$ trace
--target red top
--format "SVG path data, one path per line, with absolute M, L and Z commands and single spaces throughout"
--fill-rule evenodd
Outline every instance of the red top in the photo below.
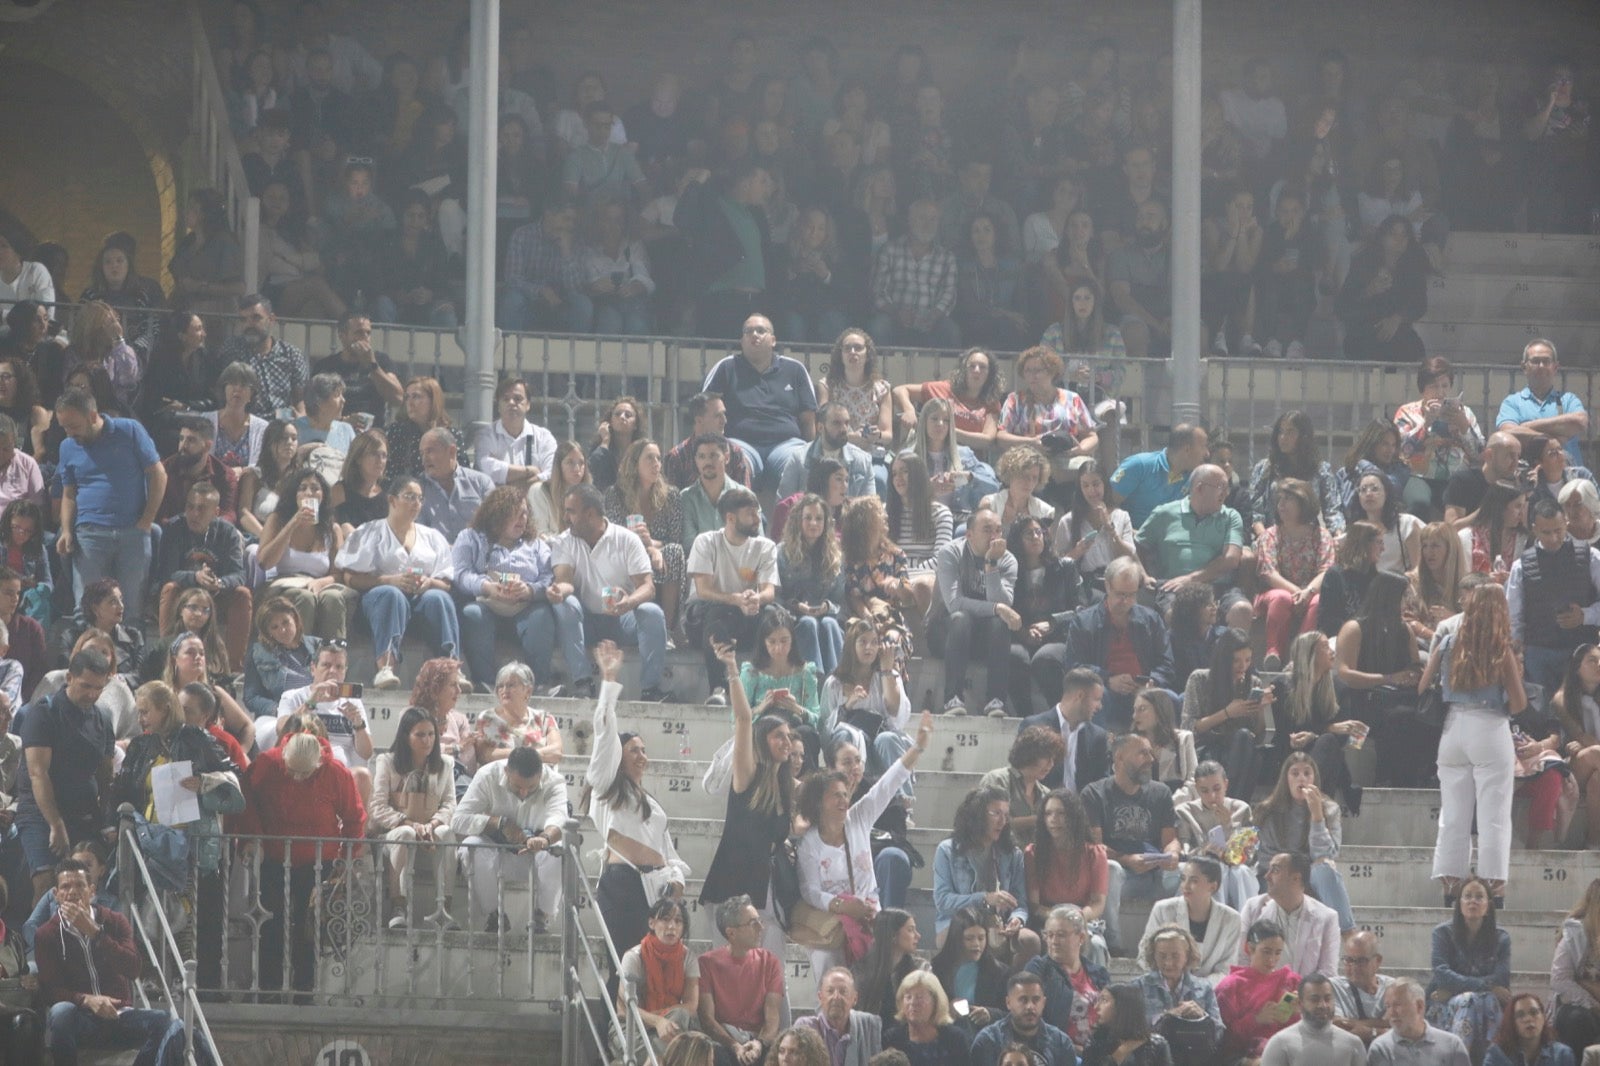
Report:
M 366 814 L 350 771 L 337 761 L 327 740 L 319 737 L 324 756 L 321 766 L 305 781 L 295 781 L 287 770 L 282 747 L 260 753 L 246 774 L 248 807 L 240 818 L 240 833 L 281 836 L 338 837 L 359 842 L 363 836 Z M 319 861 L 319 845 L 306 840 L 291 845 L 291 866 L 304 866 Z M 280 841 L 264 841 L 264 854 L 273 861 L 282 862 L 285 848 Z M 343 850 L 337 842 L 320 845 L 321 861 L 340 859 Z
M 1108 630 L 1106 665 L 1106 676 L 1113 677 L 1125 674 L 1137 677 L 1146 673 L 1139 660 L 1127 627 L 1118 628 L 1114 625 L 1109 625 Z
M 1107 849 L 1101 845 L 1088 845 L 1078 863 L 1077 876 L 1069 880 L 1065 855 L 1057 854 L 1048 868 L 1041 868 L 1036 864 L 1034 854 L 1035 845 L 1029 844 L 1024 851 L 1026 881 L 1031 898 L 1036 893 L 1042 906 L 1049 907 L 1064 904 L 1072 904 L 1080 907 L 1087 906 L 1093 896 L 1106 894 L 1108 887 Z

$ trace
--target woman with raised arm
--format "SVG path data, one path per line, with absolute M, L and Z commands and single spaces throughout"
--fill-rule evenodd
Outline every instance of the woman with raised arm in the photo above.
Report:
M 590 816 L 604 845 L 597 851 L 605 864 L 596 889 L 596 904 L 619 955 L 644 940 L 652 905 L 667 894 L 680 899 L 691 869 L 677 855 L 664 808 L 644 787 L 643 779 L 649 764 L 643 737 L 633 732 L 618 732 L 616 708 L 623 654 L 613 641 L 601 641 L 593 651 L 602 681 L 593 719 L 593 750 L 585 781 L 592 796 Z
M 926 750 L 933 731 L 932 713 L 923 711 L 915 742 L 862 797 L 853 801 L 847 775 L 833 770 L 808 776 L 799 794 L 798 810 L 811 826 L 798 846 L 797 865 L 802 900 L 817 909 L 856 924 L 858 933 L 869 932 L 880 905 L 871 844 L 872 826 L 910 778 L 917 761 Z M 846 964 L 848 947 L 810 946 L 809 953 L 817 982 L 833 966 Z

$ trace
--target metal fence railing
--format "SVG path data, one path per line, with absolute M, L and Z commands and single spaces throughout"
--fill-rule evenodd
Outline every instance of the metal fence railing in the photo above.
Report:
M 233 232 L 241 244 L 244 288 L 246 292 L 257 291 L 259 277 L 260 217 L 258 197 L 251 195 L 238 147 L 233 135 L 226 96 L 215 66 L 199 0 L 190 0 L 188 14 L 194 65 L 189 129 L 195 145 L 203 178 L 222 197 Z

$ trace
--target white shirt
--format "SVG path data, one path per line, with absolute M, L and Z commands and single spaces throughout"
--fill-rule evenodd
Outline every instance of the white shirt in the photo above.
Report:
M 777 550 L 774 542 L 764 537 L 750 537 L 737 547 L 728 541 L 723 528 L 706 531 L 695 538 L 688 557 L 687 572 L 691 575 L 710 575 L 719 591 L 726 593 L 758 588 L 767 584 L 778 586 Z M 691 584 L 690 601 L 699 599 L 695 585 Z
M 845 845 L 835 846 L 825 843 L 815 825 L 808 830 L 797 848 L 797 864 L 802 900 L 825 912 L 834 898 L 846 893 L 877 905 L 879 901 L 871 844 L 872 827 L 912 773 L 897 758 L 870 790 L 850 807 L 845 820 Z
M 1518 557 L 1511 565 L 1506 587 L 1506 594 L 1510 615 L 1511 633 L 1514 640 L 1523 642 L 1525 627 L 1522 559 Z M 1600 625 L 1600 599 L 1593 603 L 1582 606 L 1584 624 L 1588 626 Z M 1591 549 L 1589 553 L 1589 568 L 1590 578 L 1596 589 L 1600 591 L 1600 552 Z
M 475 441 L 476 466 L 479 471 L 489 476 L 496 485 L 505 485 L 509 466 L 532 466 L 538 468 L 543 478 L 550 476 L 558 443 L 550 431 L 525 419 L 521 432 L 514 436 L 509 433 L 502 420 L 498 419 L 479 431 Z
M 1077 740 L 1084 725 L 1070 726 L 1057 705 L 1058 729 L 1066 746 L 1066 752 L 1062 762 L 1063 786 L 1067 790 L 1077 792 L 1077 787 L 1075 777 Z
M 441 532 L 416 522 L 413 527 L 415 536 L 412 548 L 408 551 L 395 535 L 386 517 L 363 524 L 352 534 L 338 554 L 335 563 L 338 568 L 368 574 L 388 575 L 413 571 L 448 582 L 453 582 L 454 574 L 451 545 Z
M 1226 120 L 1238 130 L 1252 158 L 1261 159 L 1270 152 L 1275 142 L 1287 136 L 1287 116 L 1283 101 L 1274 95 L 1258 99 L 1239 89 L 1226 89 L 1219 94 Z
M 311 708 L 327 730 L 329 742 L 339 760 L 349 767 L 366 767 L 369 761 L 358 754 L 355 747 L 355 731 L 352 723 L 339 709 L 343 703 L 351 703 L 364 721 L 370 720 L 360 698 L 317 703 Z M 276 746 L 279 721 L 284 717 L 301 713 L 310 699 L 312 685 L 284 691 L 280 698 L 278 718 L 257 719 L 257 747 L 264 751 Z
M 0 277 L 0 304 L 8 304 L 25 300 L 31 300 L 46 304 L 54 304 L 56 297 L 53 281 L 48 271 L 40 262 L 24 261 L 16 278 L 9 283 Z
M 478 770 L 456 808 L 450 823 L 458 838 L 481 836 L 494 815 L 512 821 L 525 831 L 534 832 L 560 828 L 567 815 L 566 777 L 557 769 L 542 768 L 538 785 L 526 799 L 519 798 L 507 785 L 508 765 L 507 760 L 498 760 L 487 764 Z
M 679 857 L 670 833 L 666 812 L 655 798 L 647 794 L 648 817 L 642 815 L 637 805 L 631 803 L 615 809 L 604 797 L 620 771 L 622 751 L 616 716 L 616 704 L 622 688 L 617 682 L 605 681 L 601 684 L 593 722 L 593 751 L 585 779 L 592 789 L 590 817 L 602 846 L 592 856 L 604 862 L 610 850 L 605 844 L 612 832 L 652 849 L 664 859 L 668 883 L 684 885 L 689 877 L 691 867 Z
M 593 547 L 570 529 L 557 536 L 552 545 L 552 567 L 570 566 L 573 570 L 573 583 L 578 597 L 586 612 L 605 613 L 603 590 L 608 587 L 619 588 L 630 594 L 634 587 L 634 578 L 653 573 L 649 559 L 639 536 L 615 523 L 608 522 L 604 531 Z

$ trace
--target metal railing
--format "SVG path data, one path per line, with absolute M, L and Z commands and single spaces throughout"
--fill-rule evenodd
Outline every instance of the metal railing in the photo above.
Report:
M 119 810 L 123 831 L 119 834 L 118 871 L 122 908 L 132 928 L 136 946 L 149 967 L 144 972 L 154 974 L 150 983 L 160 995 L 153 1001 L 146 981 L 132 981 L 134 998 L 142 1008 L 164 1009 L 183 1021 L 186 1035 L 186 1063 L 197 1066 L 196 1045 L 210 1048 L 212 1062 L 224 1066 L 201 1004 L 196 981 L 196 964 L 193 958 L 186 958 L 168 920 L 162 894 L 156 887 L 143 854 L 135 842 L 131 819 L 133 808 L 125 803 Z
M 195 140 L 199 164 L 208 183 L 222 198 L 232 230 L 241 242 L 244 288 L 246 292 L 258 292 L 259 276 L 260 221 L 259 199 L 251 195 L 237 144 L 233 136 L 227 100 L 215 66 L 199 0 L 190 0 L 188 11 L 194 69 L 189 133 Z
M 613 1001 L 606 984 L 622 963 L 596 906 L 595 885 L 582 866 L 580 822 L 568 819 L 561 840 L 542 861 L 516 859 L 516 849 L 495 843 L 427 842 L 224 833 L 216 872 L 198 869 L 201 834 L 192 834 L 187 889 L 180 899 L 157 888 L 130 830 L 121 835 L 122 900 L 143 951 L 155 970 L 154 994 L 215 1047 L 200 1004 L 203 999 L 303 1006 L 459 1010 L 538 1016 L 560 1013 L 564 1066 L 586 1062 L 584 1048 L 599 1048 L 605 1061 L 657 1066 L 651 1040 L 625 981 Z M 558 879 L 560 891 L 550 913 L 536 913 L 543 879 Z M 392 890 L 393 868 L 402 868 L 399 895 Z M 388 924 L 397 911 L 406 918 L 398 928 Z

